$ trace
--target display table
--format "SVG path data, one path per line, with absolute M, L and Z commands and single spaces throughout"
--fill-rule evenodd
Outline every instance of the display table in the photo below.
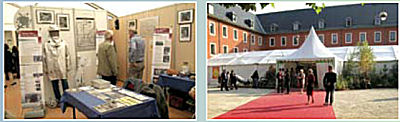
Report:
M 74 92 L 70 92 L 66 91 L 63 95 L 60 102 L 61 102 L 61 108 L 64 113 L 66 109 L 69 106 L 73 107 L 73 115 L 75 119 L 75 107 L 89 118 L 119 118 L 117 119 L 126 118 L 160 118 L 160 117 L 155 99 L 149 97 L 141 103 L 134 105 L 120 108 L 113 110 L 102 112 L 97 111 L 94 107 L 106 103 L 104 100 L 100 99 L 97 97 L 92 95 L 85 91 Z M 134 94 L 139 94 L 137 93 L 131 92 Z
M 162 87 L 167 87 L 187 93 L 189 92 L 191 88 L 195 86 L 195 81 L 188 78 L 176 77 L 170 76 L 163 74 L 161 74 L 157 83 L 156 84 L 161 86 Z

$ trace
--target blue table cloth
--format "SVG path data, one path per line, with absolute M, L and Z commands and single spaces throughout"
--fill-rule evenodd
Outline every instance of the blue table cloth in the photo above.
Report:
M 156 84 L 161 86 L 163 87 L 167 87 L 178 90 L 184 92 L 189 92 L 192 87 L 196 85 L 195 84 L 194 80 L 192 80 L 188 78 L 176 77 L 170 76 L 163 74 L 161 74 Z
M 102 100 L 86 92 L 82 91 L 80 92 L 65 92 L 62 97 L 60 101 L 61 103 L 61 108 L 64 113 L 65 111 L 67 106 L 71 106 L 76 108 L 84 114 L 89 118 L 144 118 L 160 118 L 160 117 L 155 99 L 148 97 L 150 98 L 146 100 L 139 104 L 122 108 L 101 113 L 94 109 L 94 105 L 95 106 L 106 103 Z

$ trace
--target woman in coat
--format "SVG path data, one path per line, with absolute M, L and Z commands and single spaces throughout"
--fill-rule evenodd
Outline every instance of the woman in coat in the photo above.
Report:
M 309 73 L 308 73 L 306 85 L 307 87 L 307 104 L 310 104 L 310 96 L 313 104 L 314 103 L 313 90 L 315 81 L 315 77 L 313 73 L 313 70 L 311 69 L 309 69 Z

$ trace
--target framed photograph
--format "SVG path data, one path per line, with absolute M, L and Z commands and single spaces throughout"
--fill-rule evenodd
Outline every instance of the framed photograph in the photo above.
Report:
M 128 30 L 137 30 L 137 20 L 135 19 L 133 20 L 129 20 L 128 23 Z
M 189 42 L 191 38 L 191 25 L 189 24 L 183 24 L 185 25 L 180 25 L 180 34 L 179 32 L 180 36 L 180 41 Z
M 57 14 L 57 20 L 58 24 L 57 22 L 59 29 L 60 27 L 60 30 L 64 31 L 68 31 L 70 29 L 69 20 L 69 15 L 67 14 Z
M 37 11 L 36 15 L 37 13 L 36 19 L 37 17 L 37 23 L 40 24 L 53 24 L 55 20 L 54 19 L 54 11 L 44 10 L 37 10 L 36 13 Z
M 188 9 L 190 10 L 179 11 L 178 14 L 178 23 L 192 23 L 193 19 L 193 9 Z

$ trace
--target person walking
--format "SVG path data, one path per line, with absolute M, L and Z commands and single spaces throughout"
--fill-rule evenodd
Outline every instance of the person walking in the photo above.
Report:
M 226 91 L 229 91 L 227 85 L 227 80 L 226 71 L 224 68 L 220 76 L 221 83 L 221 87 L 220 89 L 222 92 L 224 87 Z
M 307 85 L 307 104 L 310 104 L 310 97 L 313 104 L 314 103 L 313 90 L 315 81 L 315 77 L 313 73 L 313 71 L 310 67 L 309 72 L 307 78 L 306 87 Z
M 300 71 L 298 75 L 298 81 L 300 84 L 301 90 L 301 94 L 305 93 L 304 92 L 305 82 L 305 74 L 303 69 L 300 69 Z
M 145 67 L 144 61 L 145 57 L 145 47 L 146 49 L 145 40 L 139 35 L 138 35 L 136 30 L 130 30 L 131 36 L 130 41 L 129 39 L 130 44 L 129 49 L 129 65 L 130 63 L 129 72 L 129 77 L 131 77 L 137 79 L 142 79 L 143 75 L 143 71 Z
M 118 67 L 117 54 L 113 38 L 113 33 L 111 30 L 107 30 L 105 34 L 105 36 L 106 40 L 99 45 L 98 56 L 98 65 L 97 74 L 101 76 L 101 78 L 105 80 L 110 82 L 112 85 L 116 85 L 118 72 Z
M 337 74 L 334 72 L 333 71 L 332 66 L 328 66 L 328 71 L 325 75 L 323 79 L 324 86 L 326 91 L 325 101 L 324 105 L 328 105 L 328 100 L 330 101 L 329 105 L 332 105 L 333 101 L 333 96 L 335 88 L 335 84 L 337 80 Z
M 289 94 L 290 90 L 291 80 L 291 74 L 289 74 L 289 69 L 286 69 L 285 74 L 285 80 L 284 78 L 287 92 L 286 94 Z
M 13 78 L 11 74 L 12 74 L 12 55 L 10 51 L 9 52 L 9 48 L 8 44 L 4 44 L 4 72 L 6 79 L 6 81 L 13 81 Z M 5 83 L 4 88 L 7 88 L 7 86 L 5 82 L 4 85 Z
M 278 82 L 277 93 L 283 93 L 283 88 L 284 78 L 284 74 L 283 69 L 279 69 L 279 73 L 278 71 L 276 78 L 277 77 Z
M 252 75 L 251 77 L 253 81 L 253 88 L 258 88 L 258 81 L 259 77 L 258 72 L 259 71 L 255 70 Z
M 230 78 L 231 88 L 232 91 L 234 87 L 236 91 L 238 88 L 236 84 L 237 80 L 236 75 L 232 69 L 230 74 Z

